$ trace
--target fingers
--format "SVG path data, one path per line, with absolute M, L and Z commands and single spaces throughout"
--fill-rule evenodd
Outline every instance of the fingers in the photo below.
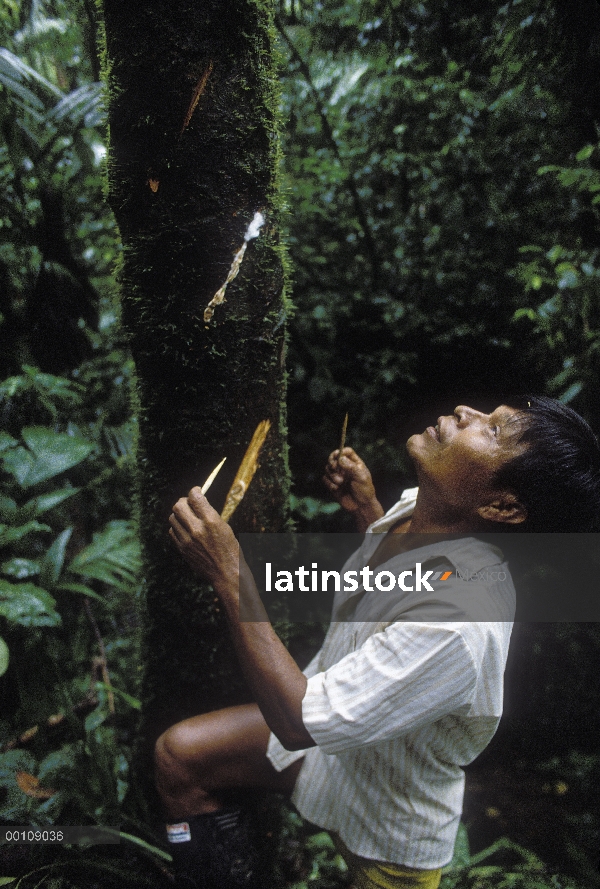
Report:
M 189 549 L 192 544 L 204 550 L 214 550 L 230 547 L 235 539 L 233 532 L 229 526 L 222 521 L 219 515 L 209 503 L 199 487 L 195 487 L 189 492 L 187 497 L 180 498 L 174 505 L 169 520 L 170 527 L 169 534 L 180 550 L 184 548 Z
M 188 491 L 187 502 L 190 508 L 195 515 L 200 518 L 211 518 L 218 515 L 202 492 L 201 488 L 197 486 Z
M 362 462 L 354 450 L 349 447 L 344 447 L 341 456 L 339 449 L 334 450 L 329 456 L 327 465 L 335 467 L 341 459 L 345 463 L 346 461 L 355 462 Z
M 173 507 L 169 522 L 178 540 L 183 540 L 193 534 L 194 530 L 198 529 L 201 523 L 196 515 L 192 510 L 186 498 L 180 498 Z
M 332 479 L 330 479 L 326 474 L 322 479 L 325 486 L 332 493 L 336 493 L 343 481 L 342 476 L 336 477 L 342 480 L 340 481 L 335 481 Z
M 207 523 L 214 519 L 218 514 L 209 503 L 199 487 L 195 487 L 189 491 L 187 496 L 179 499 L 173 507 L 173 513 L 177 518 L 181 525 L 190 529 L 198 526 L 198 520 L 202 523 Z
M 184 539 L 189 536 L 184 527 L 178 520 L 175 514 L 171 513 L 169 517 L 169 525 L 170 523 L 169 533 L 172 539 L 178 542 L 183 542 Z
M 325 468 L 326 476 L 334 485 L 338 487 L 348 480 L 358 476 L 361 470 L 364 466 L 363 462 L 352 448 L 344 447 L 341 456 L 338 448 L 330 454 Z M 326 486 L 332 491 L 335 490 L 325 481 Z

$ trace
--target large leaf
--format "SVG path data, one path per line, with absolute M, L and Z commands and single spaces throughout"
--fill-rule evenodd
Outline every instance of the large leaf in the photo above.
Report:
M 64 433 L 58 433 L 44 427 L 28 427 L 22 430 L 22 436 L 29 450 L 20 447 L 9 450 L 1 455 L 5 470 L 14 476 L 22 487 L 27 488 L 56 476 L 76 465 L 86 458 L 94 446 L 82 438 Z
M 38 72 L 27 64 L 21 59 L 5 48 L 0 48 L 0 81 L 10 90 L 14 90 L 16 86 L 27 83 L 38 92 L 55 97 L 61 97 L 63 94 L 59 88 L 55 86 Z M 39 107 L 43 107 L 43 103 L 32 93 Z
M 0 636 L 0 677 L 5 673 L 8 668 L 9 662 L 9 650 L 7 645 L 4 639 Z
M 94 535 L 92 543 L 83 550 L 73 559 L 68 568 L 70 572 L 99 580 L 118 588 L 128 588 L 135 582 L 140 563 L 139 547 L 130 522 L 119 520 L 110 522 L 103 531 Z
M 47 525 L 34 521 L 30 521 L 23 525 L 16 527 L 4 524 L 0 524 L 0 547 L 10 544 L 19 540 L 33 532 L 42 531 L 49 531 L 52 529 Z
M 71 488 L 69 487 L 49 492 L 38 496 L 28 501 L 19 509 L 19 519 L 22 521 L 39 515 L 49 510 L 58 505 L 79 491 L 79 488 Z
M 110 603 L 100 595 L 93 590 L 88 586 L 84 584 L 67 582 L 68 583 L 61 583 L 56 585 L 55 589 L 58 590 L 80 594 L 86 597 L 92 598 L 106 606 L 110 607 Z
M 10 621 L 27 627 L 36 626 L 58 626 L 61 622 L 60 616 L 55 609 L 55 600 L 47 591 L 30 583 L 14 584 L 0 578 L 0 616 L 4 617 Z
M 40 762 L 37 772 L 38 777 L 41 783 L 53 785 L 52 782 L 63 784 L 66 778 L 72 778 L 72 780 L 77 780 L 75 773 L 79 750 L 76 744 L 66 744 L 59 749 L 51 752 Z
M 1 455 L 4 470 L 15 478 L 20 485 L 23 485 L 26 478 L 33 464 L 34 458 L 23 446 L 19 446 L 8 450 Z
M 4 562 L 0 567 L 0 572 L 4 575 L 12 578 L 16 580 L 21 580 L 38 575 L 40 572 L 40 565 L 36 562 L 25 558 L 15 557 Z
M 17 506 L 15 501 L 11 498 L 4 495 L 0 494 L 0 520 L 4 522 L 13 520 L 17 511 Z
M 14 438 L 4 431 L 0 431 L 0 452 L 5 451 L 5 450 L 18 444 L 18 443 Z
M 46 552 L 41 564 L 41 574 L 40 578 L 41 582 L 51 587 L 55 585 L 60 576 L 64 562 L 66 549 L 72 533 L 73 528 L 68 528 L 61 532 Z
M 70 132 L 74 126 L 83 124 L 87 127 L 98 126 L 102 121 L 101 107 L 102 101 L 102 83 L 92 83 L 81 86 L 59 100 L 47 116 L 47 122 L 52 125 L 59 126 L 66 122 Z
M 37 367 L 22 364 L 23 376 L 12 378 L 4 384 L 0 385 L 0 394 L 6 388 L 9 392 L 16 387 L 18 392 L 31 388 L 35 391 L 41 405 L 56 419 L 58 415 L 58 409 L 56 403 L 60 403 L 64 406 L 81 404 L 82 398 L 83 386 L 68 379 L 41 372 Z

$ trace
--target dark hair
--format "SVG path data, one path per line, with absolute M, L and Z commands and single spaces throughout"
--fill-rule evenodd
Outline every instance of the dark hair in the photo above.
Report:
M 511 490 L 527 509 L 527 521 L 511 529 L 535 532 L 590 532 L 600 530 L 600 445 L 590 426 L 574 411 L 562 403 L 546 397 L 529 396 L 509 403 L 520 410 L 516 420 L 521 426 L 517 441 L 527 446 L 522 454 L 511 459 L 499 469 L 494 478 L 494 487 Z

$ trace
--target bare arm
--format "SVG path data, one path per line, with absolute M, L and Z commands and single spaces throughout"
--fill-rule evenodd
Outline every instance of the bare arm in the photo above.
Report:
M 316 746 L 302 722 L 302 701 L 306 692 L 307 680 L 271 626 L 261 601 L 252 575 L 240 551 L 238 543 L 231 529 L 210 505 L 197 486 L 175 504 L 170 520 L 170 535 L 178 549 L 193 570 L 211 583 L 225 610 L 236 651 L 245 676 L 268 726 L 287 749 L 294 750 Z M 240 606 L 243 602 L 245 620 L 240 622 Z

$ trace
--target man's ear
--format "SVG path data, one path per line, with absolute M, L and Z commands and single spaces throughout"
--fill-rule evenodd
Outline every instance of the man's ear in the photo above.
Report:
M 527 518 L 527 509 L 518 499 L 516 495 L 507 491 L 498 493 L 490 502 L 477 508 L 478 515 L 485 520 L 499 523 L 518 524 L 523 523 Z

